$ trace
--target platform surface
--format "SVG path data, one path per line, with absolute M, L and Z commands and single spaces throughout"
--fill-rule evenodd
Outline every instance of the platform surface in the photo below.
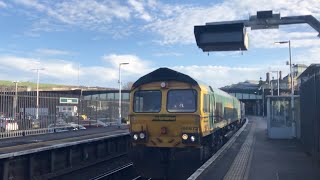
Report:
M 128 129 L 125 125 L 119 129 L 119 128 L 115 126 L 113 127 L 97 128 L 93 128 L 85 130 L 74 131 L 70 132 L 63 132 L 57 133 L 45 134 L 30 136 L 20 137 L 0 140 L 0 158 L 3 158 L 5 154 L 11 153 L 15 153 L 25 151 L 29 151 L 38 148 L 57 146 L 63 144 L 82 141 L 87 140 L 109 136 L 124 134 L 128 133 Z
M 304 152 L 302 144 L 297 140 L 275 140 L 267 138 L 267 120 L 260 117 L 249 117 L 249 122 L 247 126 L 231 147 L 219 158 L 209 166 L 197 179 L 224 180 L 285 180 L 320 180 L 320 167 L 317 163 L 312 161 L 312 158 Z

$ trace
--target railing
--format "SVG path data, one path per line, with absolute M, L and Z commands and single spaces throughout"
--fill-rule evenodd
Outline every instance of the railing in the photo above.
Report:
M 37 93 L 34 91 L 17 91 L 10 87 L 0 87 L 0 139 L 50 133 L 75 130 L 85 129 L 89 127 L 103 127 L 113 125 L 115 125 L 118 118 L 118 100 L 116 99 L 101 100 L 97 99 L 93 100 L 86 100 L 83 96 L 76 94 L 61 94 L 52 91 L 48 92 L 39 91 L 39 106 L 37 109 Z M 75 104 L 69 103 L 70 104 L 60 103 L 60 97 L 74 98 L 78 98 L 79 102 Z M 129 101 L 125 99 L 122 103 L 122 114 L 126 119 L 129 107 Z

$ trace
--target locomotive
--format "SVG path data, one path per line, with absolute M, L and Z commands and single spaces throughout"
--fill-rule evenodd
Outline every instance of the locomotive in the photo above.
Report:
M 229 132 L 238 128 L 242 124 L 241 111 L 241 104 L 238 99 L 221 90 L 214 88 L 187 75 L 168 68 L 160 68 L 139 78 L 132 86 L 130 97 L 130 109 L 129 116 L 132 147 L 129 155 L 136 169 L 142 176 L 152 178 L 163 178 L 168 179 L 178 173 L 186 175 L 187 168 L 195 168 L 212 156 L 217 149 L 222 146 Z

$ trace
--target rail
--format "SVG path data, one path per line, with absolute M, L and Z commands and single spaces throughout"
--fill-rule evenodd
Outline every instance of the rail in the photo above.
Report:
M 89 180 L 95 180 L 110 179 L 114 177 L 115 176 L 117 176 L 117 173 L 121 172 L 125 170 L 128 170 L 129 168 L 133 168 L 133 163 L 129 163 L 120 167 L 105 173 L 99 175 Z

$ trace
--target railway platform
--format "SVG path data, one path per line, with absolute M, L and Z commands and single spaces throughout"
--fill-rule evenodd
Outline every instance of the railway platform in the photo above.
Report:
M 98 164 L 104 164 L 115 160 L 121 159 L 121 162 L 126 163 L 126 155 L 129 148 L 129 132 L 127 126 L 121 126 L 121 129 L 115 126 L 105 128 L 89 129 L 80 131 L 66 132 L 29 136 L 16 138 L 4 139 L 0 141 L 0 179 L 6 180 L 13 179 L 62 179 L 59 177 L 81 171 L 86 168 L 94 166 Z M 113 168 L 112 165 L 107 167 Z
M 103 128 L 95 128 L 84 130 L 64 132 L 56 133 L 44 134 L 29 136 L 19 137 L 7 139 L 0 139 L 0 159 L 4 154 L 21 152 L 25 151 L 26 152 L 31 151 L 36 148 L 45 147 L 50 147 L 54 148 L 60 144 L 70 143 L 79 141 L 83 140 L 87 140 L 96 138 L 111 135 L 115 135 L 128 132 L 128 126 L 123 126 L 119 129 L 118 127 L 114 126 Z
M 305 152 L 301 143 L 297 139 L 287 140 L 279 140 L 269 139 L 267 135 L 267 121 L 265 118 L 257 117 L 248 117 L 249 120 L 245 127 L 232 139 L 227 143 L 211 158 L 193 174 L 188 179 L 199 179 L 204 180 L 208 179 L 227 180 L 302 180 L 320 180 L 320 167 L 317 162 L 313 162 L 311 157 L 307 154 Z

